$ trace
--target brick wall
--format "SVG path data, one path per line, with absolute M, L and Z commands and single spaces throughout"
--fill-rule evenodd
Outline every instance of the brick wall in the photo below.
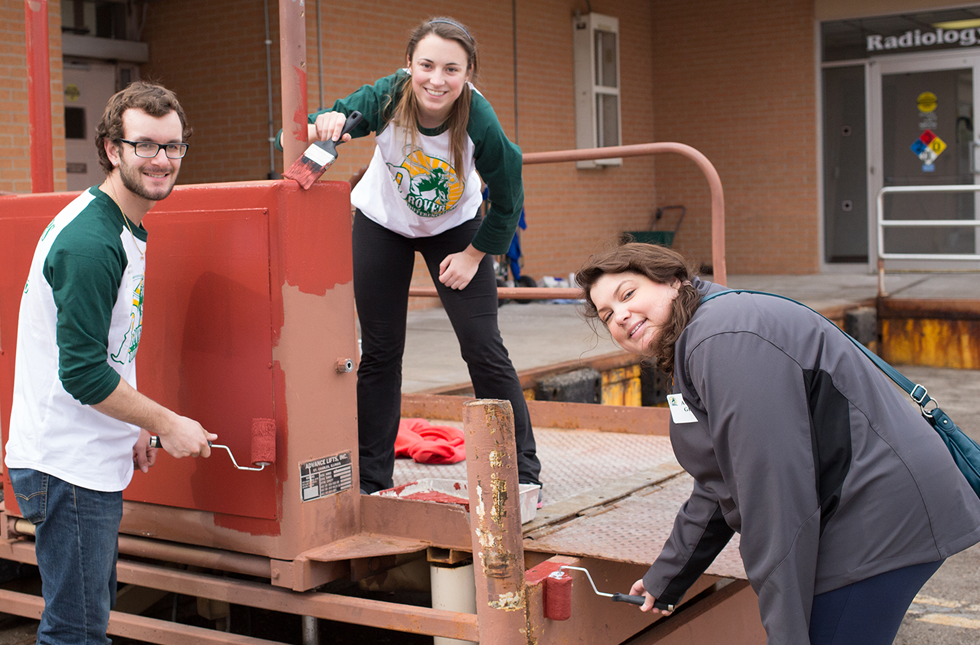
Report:
M 705 154 L 718 169 L 725 192 L 727 261 L 729 273 L 811 273 L 819 271 L 815 51 L 812 1 L 787 0 L 777 3 L 760 3 L 749 0 L 703 0 L 694 10 L 688 2 L 654 2 L 653 39 L 654 44 L 655 134 L 658 141 L 679 141 L 693 146 Z M 710 263 L 710 204 L 704 181 L 691 171 L 693 164 L 679 158 L 664 158 L 657 166 L 658 202 L 687 204 L 688 213 L 675 247 Z
M 622 166 L 580 171 L 573 163 L 528 166 L 525 171 L 526 209 L 529 227 L 522 237 L 527 272 L 539 279 L 543 274 L 564 276 L 578 269 L 590 253 L 607 248 L 626 230 L 646 229 L 657 206 L 654 176 L 655 160 L 651 157 L 624 158 Z M 573 9 L 583 9 L 582 3 L 552 0 L 520 4 L 518 11 L 520 142 L 526 152 L 575 149 L 575 128 L 572 32 Z M 652 142 L 654 121 L 652 53 L 652 2 L 610 2 L 598 0 L 590 3 L 594 12 L 619 18 L 620 37 L 622 141 L 626 145 Z
M 528 152 L 574 148 L 571 22 L 576 0 L 551 0 L 519 4 L 517 14 L 518 79 L 515 110 L 513 14 L 509 0 L 468 3 L 448 2 L 402 3 L 368 0 L 355 4 L 331 3 L 322 5 L 322 52 L 318 57 L 315 2 L 307 2 L 308 101 L 311 112 L 319 106 L 321 62 L 325 105 L 404 65 L 405 45 L 412 30 L 425 16 L 450 15 L 470 26 L 481 48 L 482 71 L 477 86 L 493 104 L 506 131 Z M 261 2 L 171 0 L 151 6 L 144 36 L 150 45 L 151 61 L 142 71 L 178 92 L 195 129 L 192 151 L 182 169 L 181 183 L 262 179 L 267 171 L 265 57 Z M 525 175 L 526 209 L 529 228 L 523 237 L 525 272 L 539 279 L 544 275 L 568 275 L 601 243 L 615 239 L 620 231 L 646 227 L 654 208 L 653 159 L 626 160 L 624 167 L 582 172 L 570 164 L 529 167 Z M 650 2 L 633 0 L 626 2 L 592 2 L 593 10 L 621 18 L 623 78 L 631 80 L 623 95 L 623 135 L 625 143 L 649 142 L 653 131 Z M 329 177 L 346 180 L 369 161 L 374 143 L 369 139 L 346 143 Z M 278 15 L 275 2 L 270 2 L 275 128 L 281 128 L 278 62 Z M 420 260 L 416 266 L 416 284 L 431 284 Z
M 591 9 L 620 19 L 623 142 L 680 141 L 701 150 L 719 169 L 726 193 L 729 272 L 805 273 L 818 270 L 815 57 L 812 1 L 792 0 L 770 3 L 705 1 L 701 3 L 593 0 Z M 478 86 L 493 104 L 506 131 L 528 152 L 574 148 L 572 13 L 585 6 L 577 0 L 540 0 L 517 3 L 517 84 L 514 80 L 513 6 L 511 1 L 399 3 L 365 0 L 358 3 L 321 3 L 322 51 L 317 55 L 316 2 L 306 2 L 309 109 L 319 106 L 321 66 L 325 104 L 404 65 L 404 47 L 411 29 L 424 17 L 448 13 L 470 26 L 480 44 L 483 67 Z M 171 0 L 149 4 L 144 35 L 152 58 L 141 72 L 177 91 L 195 129 L 192 151 L 182 168 L 181 184 L 265 179 L 270 169 L 265 34 L 262 2 Z M 656 158 L 627 158 L 621 167 L 579 171 L 572 163 L 525 168 L 527 231 L 523 234 L 524 272 L 536 278 L 573 272 L 591 252 L 610 246 L 622 231 L 647 229 L 657 205 L 684 204 L 690 209 L 674 245 L 710 264 L 710 221 L 707 185 L 692 162 L 672 155 Z M 29 190 L 25 71 L 23 59 L 23 3 L 0 0 L 0 103 L 0 190 Z M 51 49 L 56 185 L 65 186 L 60 51 Z M 367 139 L 346 144 L 329 177 L 344 180 L 368 162 L 374 145 Z M 280 129 L 278 2 L 269 0 L 274 129 Z M 52 42 L 58 42 L 60 3 L 50 2 Z M 281 172 L 281 154 L 273 162 Z
M 146 5 L 147 17 L 143 37 L 149 46 L 150 62 L 141 68 L 142 77 L 161 83 L 176 92 L 194 129 L 190 151 L 182 165 L 179 183 L 203 183 L 266 179 L 270 170 L 268 93 L 267 85 L 265 31 L 262 1 L 243 2 L 230 0 L 170 0 Z M 278 2 L 269 0 L 274 117 L 275 128 L 280 128 Z
M 17 0 L 0 0 L 0 191 L 31 192 L 30 134 L 25 19 L 25 3 Z M 64 190 L 66 185 L 62 72 L 60 1 L 50 0 L 48 4 L 50 55 L 51 103 L 54 179 L 55 190 Z

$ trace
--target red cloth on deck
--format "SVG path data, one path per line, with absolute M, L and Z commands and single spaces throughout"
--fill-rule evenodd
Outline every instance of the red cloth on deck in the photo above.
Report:
M 411 458 L 418 463 L 435 464 L 453 464 L 465 460 L 464 436 L 461 429 L 448 426 L 436 426 L 423 419 L 401 419 L 395 444 L 396 458 L 403 457 Z

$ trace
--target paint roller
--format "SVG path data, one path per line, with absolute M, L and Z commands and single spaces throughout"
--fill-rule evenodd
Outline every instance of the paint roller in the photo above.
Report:
M 645 600 L 645 596 L 616 593 L 609 593 L 599 592 L 594 583 L 588 570 L 581 567 L 564 565 L 559 567 L 559 570 L 553 573 L 549 577 L 559 578 L 564 570 L 571 570 L 580 571 L 585 573 L 596 595 L 610 598 L 615 602 L 624 602 L 640 606 L 644 604 Z M 571 586 L 567 584 L 567 595 L 570 597 Z M 672 612 L 673 607 L 669 608 Z
M 251 447 L 250 454 L 252 467 L 239 465 L 232 452 L 228 446 L 208 443 L 214 449 L 223 449 L 228 453 L 234 467 L 239 470 L 260 471 L 275 462 L 276 450 L 275 440 L 276 436 L 276 424 L 273 419 L 259 418 L 253 418 L 251 428 Z M 150 446 L 154 448 L 162 448 L 162 442 L 159 436 L 152 436 L 150 440 Z

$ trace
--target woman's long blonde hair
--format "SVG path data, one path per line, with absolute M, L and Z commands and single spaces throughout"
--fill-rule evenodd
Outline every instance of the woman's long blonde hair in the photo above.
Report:
M 431 34 L 458 43 L 467 55 L 467 68 L 470 82 L 475 82 L 478 73 L 479 63 L 477 46 L 467 27 L 448 17 L 437 17 L 427 20 L 414 30 L 406 49 L 406 55 L 409 62 L 413 60 L 416 47 L 421 40 Z M 448 162 L 455 167 L 463 159 L 467 136 L 467 132 L 472 94 L 470 83 L 465 83 L 459 96 L 452 107 L 447 123 L 451 144 L 451 158 Z M 418 101 L 411 87 L 411 77 L 407 76 L 396 93 L 397 99 L 391 111 L 391 121 L 410 133 L 412 148 L 416 148 L 420 110 Z
M 585 293 L 585 316 L 596 329 L 600 324 L 597 308 L 591 296 L 592 288 L 601 277 L 608 274 L 631 273 L 642 275 L 659 284 L 673 284 L 676 279 L 681 282 L 677 297 L 672 302 L 669 319 L 658 338 L 649 346 L 645 358 L 657 358 L 660 369 L 670 377 L 673 373 L 674 363 L 674 345 L 701 302 L 701 295 L 689 282 L 695 275 L 694 265 L 681 254 L 667 247 L 638 243 L 626 243 L 610 251 L 590 257 L 576 275 L 576 281 Z

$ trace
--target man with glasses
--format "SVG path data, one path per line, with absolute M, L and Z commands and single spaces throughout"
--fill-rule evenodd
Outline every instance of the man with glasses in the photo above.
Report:
M 175 94 L 159 85 L 137 82 L 110 98 L 95 138 L 106 180 L 84 192 L 61 211 L 44 230 L 36 248 L 20 307 L 13 399 L 5 461 L 20 511 L 36 526 L 36 552 L 45 604 L 36 642 L 43 644 L 106 643 L 109 612 L 115 601 L 117 541 L 122 512 L 122 492 L 133 476 L 134 463 L 145 473 L 156 459 L 156 449 L 149 446 L 150 431 L 162 436 L 165 449 L 175 457 L 210 456 L 208 441 L 217 439 L 197 422 L 165 408 L 136 391 L 135 360 L 141 332 L 147 233 L 140 222 L 153 205 L 171 194 L 191 130 Z

